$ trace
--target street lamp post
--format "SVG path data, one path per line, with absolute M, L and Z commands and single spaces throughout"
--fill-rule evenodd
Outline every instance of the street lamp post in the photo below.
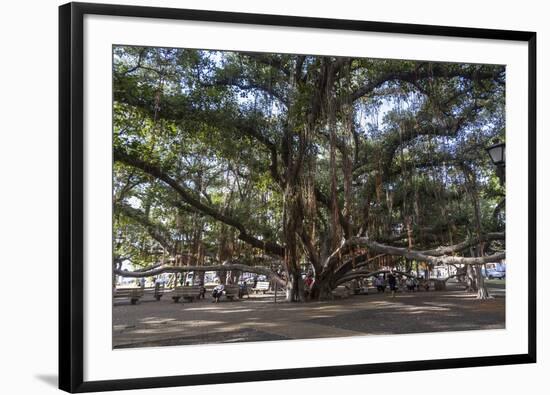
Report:
M 501 185 L 504 185 L 505 181 L 505 163 L 506 159 L 505 154 L 505 143 L 498 143 L 493 145 L 486 148 L 486 152 L 487 151 L 493 163 L 496 167 L 496 173 L 499 178 Z

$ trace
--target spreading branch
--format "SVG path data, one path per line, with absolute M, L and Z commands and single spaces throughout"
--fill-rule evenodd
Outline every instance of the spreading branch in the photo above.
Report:
M 442 247 L 433 250 L 421 251 L 411 250 L 407 248 L 396 247 L 382 244 L 378 242 L 371 240 L 367 237 L 352 237 L 346 240 L 343 240 L 341 244 L 324 262 L 324 271 L 334 271 L 343 258 L 356 248 L 367 248 L 370 252 L 395 256 L 400 256 L 408 259 L 426 262 L 433 264 L 449 264 L 478 265 L 491 262 L 501 262 L 505 257 L 505 252 L 496 253 L 492 255 L 481 257 L 463 257 L 448 255 L 465 249 L 479 241 L 479 239 L 472 239 L 452 246 Z M 481 237 L 485 240 L 495 240 L 504 238 L 504 233 L 491 233 Z M 353 267 L 350 259 L 338 270 L 341 274 Z
M 423 67 L 419 69 L 397 72 L 390 72 L 384 73 L 366 83 L 357 89 L 350 95 L 353 102 L 371 93 L 385 83 L 391 81 L 400 81 L 407 82 L 414 84 L 423 79 L 444 77 L 448 79 L 458 77 L 466 78 L 471 80 L 475 79 L 479 80 L 486 79 L 493 80 L 498 83 L 502 83 L 500 76 L 501 72 L 489 72 L 474 70 L 466 70 L 458 68 L 451 71 L 441 65 L 435 63 L 428 67 Z
M 505 232 L 495 232 L 493 233 L 489 233 L 485 235 L 481 235 L 481 237 L 477 237 L 466 240 L 463 242 L 450 246 L 442 246 L 435 249 L 422 251 L 423 254 L 433 256 L 442 256 L 465 250 L 472 246 L 477 245 L 481 242 L 484 242 L 496 240 L 505 240 Z
M 288 108 L 289 105 L 288 102 L 282 93 L 276 90 L 275 87 L 263 84 L 256 82 L 246 80 L 241 77 L 225 77 L 223 78 L 219 78 L 210 83 L 203 83 L 202 86 L 233 86 L 242 90 L 252 90 L 261 91 L 266 93 L 270 95 L 277 100 L 286 107 Z
M 187 188 L 180 184 L 167 174 L 158 166 L 143 160 L 125 152 L 122 149 L 114 148 L 114 159 L 127 165 L 140 169 L 146 173 L 164 182 L 176 191 L 184 201 L 212 218 L 235 228 L 239 231 L 238 238 L 254 247 L 262 250 L 268 253 L 282 257 L 284 256 L 284 248 L 274 242 L 264 241 L 258 239 L 250 234 L 243 224 L 236 219 L 227 215 L 223 214 L 214 208 L 204 204 L 190 193 Z

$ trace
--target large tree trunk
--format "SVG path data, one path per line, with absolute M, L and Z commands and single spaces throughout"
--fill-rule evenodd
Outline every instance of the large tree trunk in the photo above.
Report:
M 333 299 L 333 292 L 332 294 L 333 289 L 329 282 L 325 281 L 324 282 L 316 281 L 312 288 L 309 296 L 310 300 L 329 300 Z
M 475 279 L 475 274 L 473 266 L 469 265 L 466 268 L 466 279 L 465 277 L 466 283 L 466 292 L 473 292 L 477 291 L 477 287 Z
M 333 295 L 332 291 L 336 288 L 335 282 L 335 278 L 334 273 L 328 272 L 320 275 L 316 277 L 310 292 L 309 298 L 312 300 L 329 300 L 333 299 Z

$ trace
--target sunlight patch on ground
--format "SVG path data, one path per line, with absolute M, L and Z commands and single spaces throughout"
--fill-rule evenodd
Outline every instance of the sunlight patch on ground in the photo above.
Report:
M 141 323 L 148 324 L 165 324 L 172 321 L 176 321 L 176 319 L 174 318 L 165 318 L 150 317 L 140 320 Z
M 425 311 L 423 312 L 430 311 L 450 311 L 450 309 L 445 307 L 431 306 L 406 306 L 402 309 L 408 312 L 415 311 Z
M 207 306 L 203 307 L 193 307 L 185 308 L 185 311 L 219 311 L 220 309 L 219 307 L 215 306 Z
M 476 295 L 474 294 L 465 293 L 463 294 L 449 294 L 445 295 L 445 298 L 465 299 L 476 299 Z
M 236 309 L 234 310 L 216 310 L 212 312 L 217 313 L 224 314 L 233 313 L 239 313 L 255 311 L 252 309 Z

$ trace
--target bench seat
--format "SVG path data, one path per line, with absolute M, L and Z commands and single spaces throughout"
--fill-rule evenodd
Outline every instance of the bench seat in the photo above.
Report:
M 129 298 L 131 302 L 132 305 L 135 305 L 144 294 L 144 292 L 143 288 L 116 288 L 113 297 L 116 298 Z
M 181 298 L 187 300 L 191 302 L 196 299 L 204 297 L 205 292 L 205 288 L 201 286 L 179 286 L 174 289 L 172 294 L 172 298 L 176 304 Z
M 269 290 L 270 284 L 268 281 L 259 281 L 261 282 L 257 282 L 255 287 L 251 289 L 256 293 L 257 293 L 261 292 L 265 294 L 265 292 Z

